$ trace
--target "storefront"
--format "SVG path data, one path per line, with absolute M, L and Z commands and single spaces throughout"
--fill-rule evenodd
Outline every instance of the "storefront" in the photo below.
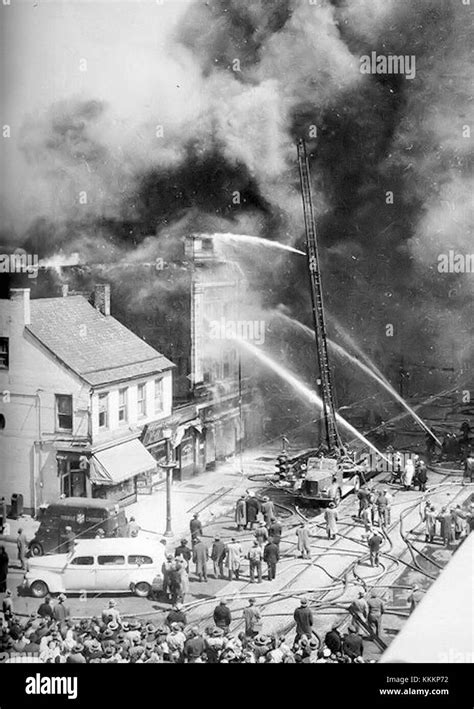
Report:
M 139 440 L 135 439 L 104 449 L 94 452 L 90 460 L 90 478 L 92 486 L 92 497 L 110 499 L 119 502 L 123 505 L 132 503 L 136 501 L 139 482 L 145 476 L 152 476 L 156 473 L 157 465 L 156 461 Z

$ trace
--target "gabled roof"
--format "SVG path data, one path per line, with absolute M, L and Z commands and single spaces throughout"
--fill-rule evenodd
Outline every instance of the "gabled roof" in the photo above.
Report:
M 174 367 L 173 363 L 112 317 L 103 315 L 82 296 L 69 296 L 65 297 L 36 299 L 31 300 L 31 324 L 26 326 L 27 330 L 71 370 L 93 387 L 120 381 L 159 373 Z

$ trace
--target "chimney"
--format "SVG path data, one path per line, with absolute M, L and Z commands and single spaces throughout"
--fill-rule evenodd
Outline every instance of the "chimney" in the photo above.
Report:
M 22 325 L 31 325 L 30 296 L 30 289 L 25 289 L 15 288 L 10 290 L 10 299 L 15 306 L 15 310 L 19 313 L 18 320 Z
M 105 316 L 110 316 L 110 284 L 94 284 L 93 302 L 93 306 L 98 310 Z

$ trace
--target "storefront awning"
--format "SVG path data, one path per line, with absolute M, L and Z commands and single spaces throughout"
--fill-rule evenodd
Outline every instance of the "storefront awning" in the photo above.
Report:
M 95 453 L 91 458 L 90 473 L 91 482 L 95 484 L 106 485 L 114 485 L 120 483 L 137 475 L 143 473 L 156 469 L 156 461 L 141 443 L 136 439 L 132 440 Z

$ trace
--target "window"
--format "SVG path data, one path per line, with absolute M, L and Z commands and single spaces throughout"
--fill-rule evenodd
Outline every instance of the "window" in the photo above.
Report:
M 114 565 L 112 566 L 119 565 L 125 565 L 125 557 L 118 555 L 109 555 L 105 556 L 98 556 L 98 564 L 103 566 Z
M 161 378 L 155 380 L 154 385 L 154 410 L 155 414 L 159 414 L 159 413 L 163 412 L 164 407 L 163 394 L 163 379 Z
M 119 423 L 126 423 L 128 420 L 128 388 L 119 389 L 119 402 L 118 415 Z
M 95 559 L 91 556 L 78 556 L 74 558 L 69 562 L 73 565 L 84 566 L 88 566 L 93 565 Z
M 72 431 L 73 406 L 72 401 L 72 395 L 56 395 L 56 425 L 58 430 L 65 430 Z
M 137 401 L 138 417 L 146 417 L 146 384 L 139 384 L 137 388 Z
M 108 392 L 99 394 L 99 428 L 108 428 Z
M 153 564 L 153 561 L 151 557 L 142 555 L 131 555 L 129 556 L 128 557 L 128 564 L 133 565 L 149 565 Z
M 1 337 L 0 340 L 0 368 L 8 368 L 9 364 L 9 339 Z

